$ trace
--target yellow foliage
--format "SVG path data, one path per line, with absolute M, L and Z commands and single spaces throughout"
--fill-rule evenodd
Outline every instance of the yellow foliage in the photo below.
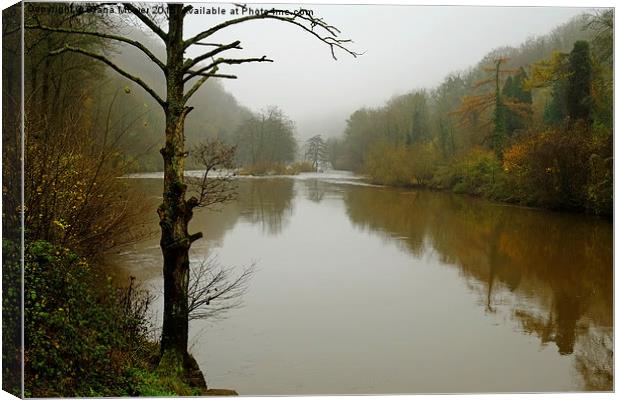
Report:
M 367 175 L 376 183 L 391 185 L 402 186 L 423 185 L 427 184 L 432 177 L 438 158 L 438 152 L 432 142 L 426 142 L 420 143 L 410 146 L 400 146 L 389 144 L 385 142 L 380 142 L 371 147 L 364 161 L 363 171 Z
M 567 64 L 568 54 L 555 51 L 552 55 L 550 59 L 537 62 L 532 65 L 529 78 L 524 82 L 524 88 L 527 90 L 546 87 L 558 80 L 566 79 L 568 75 L 567 70 Z

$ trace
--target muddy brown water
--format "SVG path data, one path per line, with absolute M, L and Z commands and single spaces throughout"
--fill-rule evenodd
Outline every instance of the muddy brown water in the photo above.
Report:
M 195 243 L 191 251 L 194 263 L 212 255 L 224 266 L 242 267 L 256 262 L 256 269 L 241 307 L 229 311 L 223 319 L 191 322 L 191 349 L 205 374 L 210 387 L 232 388 L 244 395 L 511 392 L 613 390 L 613 228 L 610 222 L 592 217 L 516 207 L 452 194 L 371 186 L 349 174 L 336 172 L 283 178 L 239 178 L 239 199 L 217 211 L 198 210 L 191 224 L 190 232 L 202 231 L 206 238 Z M 155 294 L 162 292 L 161 255 L 155 235 L 111 257 L 118 276 L 133 275 Z M 155 205 L 159 202 L 162 182 L 157 174 L 144 174 L 130 180 Z M 155 326 L 161 324 L 161 293 L 151 310 Z M 157 217 L 153 212 L 152 227 L 157 230 Z

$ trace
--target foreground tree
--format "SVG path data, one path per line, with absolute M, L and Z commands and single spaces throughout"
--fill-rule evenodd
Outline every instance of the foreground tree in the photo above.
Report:
M 164 31 L 147 10 L 130 3 L 122 3 L 122 7 L 133 15 L 149 30 L 162 40 L 166 49 L 166 60 L 161 60 L 143 44 L 128 37 L 104 32 L 97 32 L 80 29 L 51 27 L 39 24 L 27 25 L 28 29 L 37 29 L 66 34 L 89 35 L 127 44 L 138 49 L 160 68 L 166 80 L 166 93 L 162 96 L 138 76 L 132 75 L 103 54 L 68 44 L 50 52 L 50 56 L 71 52 L 81 54 L 104 63 L 121 75 L 142 87 L 161 107 L 165 115 L 165 145 L 160 151 L 164 161 L 164 177 L 163 202 L 158 208 L 161 231 L 160 244 L 163 256 L 164 294 L 164 313 L 161 343 L 161 356 L 160 365 L 164 364 L 173 370 L 180 371 L 187 360 L 189 307 L 188 300 L 189 268 L 189 250 L 193 242 L 203 237 L 201 232 L 190 234 L 188 228 L 194 209 L 201 205 L 201 198 L 193 196 L 186 200 L 187 187 L 184 176 L 186 156 L 184 123 L 187 116 L 193 109 L 187 103 L 209 78 L 223 78 L 236 79 L 234 75 L 218 73 L 221 66 L 257 62 L 273 62 L 265 56 L 254 58 L 223 58 L 223 52 L 241 49 L 240 41 L 222 44 L 203 42 L 213 35 L 229 27 L 252 20 L 274 20 L 292 24 L 309 33 L 329 47 L 334 58 L 336 49 L 340 49 L 353 56 L 358 55 L 345 46 L 352 41 L 339 38 L 340 31 L 306 10 L 289 11 L 272 9 L 264 12 L 231 19 L 211 27 L 188 39 L 183 39 L 184 21 L 194 7 L 178 3 L 168 3 L 165 15 L 167 20 L 168 30 Z M 192 59 L 184 56 L 190 47 L 198 45 L 211 49 Z

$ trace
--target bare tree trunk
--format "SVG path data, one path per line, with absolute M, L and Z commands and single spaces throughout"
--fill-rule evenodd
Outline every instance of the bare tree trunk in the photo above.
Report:
M 184 121 L 187 114 L 192 109 L 183 105 L 183 45 L 182 41 L 183 23 L 181 5 L 169 4 L 170 15 L 169 24 L 170 29 L 167 46 L 167 64 L 169 68 L 166 78 L 167 83 L 165 147 L 160 150 L 164 160 L 164 181 L 163 202 L 158 209 L 161 229 L 161 237 L 160 244 L 164 260 L 163 270 L 164 280 L 164 313 L 161 348 L 162 362 L 171 362 L 178 364 L 187 358 L 188 332 L 188 313 L 189 249 L 193 240 L 188 233 L 188 224 L 192 216 L 192 212 L 185 199 L 187 187 L 184 181 L 184 165 L 186 154 L 184 147 Z
M 162 355 L 168 350 L 173 350 L 180 355 L 185 355 L 188 338 L 188 304 L 187 291 L 189 279 L 189 258 L 188 254 L 190 246 L 188 231 L 188 223 L 192 213 L 187 208 L 185 200 L 186 186 L 183 175 L 184 169 L 184 156 L 183 129 L 185 113 L 166 115 L 166 144 L 162 152 L 164 160 L 164 183 L 163 202 L 158 211 L 160 219 L 161 233 L 160 244 L 164 260 L 163 270 L 164 280 L 164 316 L 161 349 Z

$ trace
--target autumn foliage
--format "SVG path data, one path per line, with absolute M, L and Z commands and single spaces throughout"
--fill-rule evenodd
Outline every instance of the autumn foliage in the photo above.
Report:
M 501 49 L 491 52 L 470 72 L 450 75 L 434 91 L 418 90 L 390 99 L 383 107 L 358 109 L 349 117 L 343 140 L 330 144 L 331 153 L 348 168 L 366 175 L 375 183 L 398 186 L 420 186 L 442 189 L 525 205 L 560 210 L 580 211 L 609 216 L 613 210 L 613 73 L 609 47 L 613 30 L 608 10 L 601 13 L 576 19 L 551 35 L 530 41 L 518 49 Z M 562 37 L 562 42 L 550 40 Z

